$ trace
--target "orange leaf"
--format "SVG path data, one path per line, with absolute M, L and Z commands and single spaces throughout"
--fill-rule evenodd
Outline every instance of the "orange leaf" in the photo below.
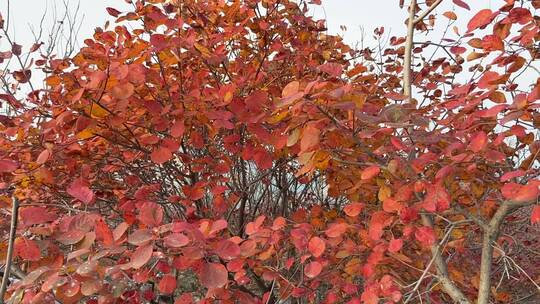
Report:
M 317 237 L 312 237 L 314 238 L 311 238 L 308 244 L 308 248 L 311 253 L 314 257 L 319 257 L 324 253 L 325 249 L 326 248 L 325 243 L 321 238 Z
M 503 51 L 504 49 L 504 43 L 502 39 L 499 36 L 495 35 L 486 35 L 482 40 L 482 48 L 486 51 L 498 51 L 496 50 Z
M 228 272 L 224 265 L 217 263 L 205 263 L 202 268 L 200 275 L 200 281 L 203 286 L 207 288 L 218 288 L 222 287 L 226 285 L 228 281 Z
M 416 230 L 415 234 L 415 238 L 421 243 L 425 246 L 429 246 L 433 245 L 436 241 L 436 237 L 435 233 L 431 227 L 421 227 Z
M 457 20 L 457 16 L 454 12 L 450 11 L 446 11 L 448 12 L 443 13 L 444 16 L 451 20 Z
M 390 198 L 388 198 L 383 201 L 383 210 L 389 213 L 402 211 L 400 210 L 403 209 L 403 205 L 394 199 Z
M 145 225 L 149 227 L 154 227 L 160 225 L 163 219 L 163 208 L 159 205 L 153 202 L 146 202 L 140 207 L 138 219 Z
M 158 289 L 161 293 L 166 294 L 172 294 L 176 288 L 176 280 L 175 276 L 170 274 L 165 274 L 159 282 L 158 287 Z
M 115 85 L 112 89 L 111 93 L 115 98 L 122 99 L 126 99 L 133 95 L 134 91 L 134 87 L 131 83 L 127 82 L 126 82 Z
M 102 241 L 105 246 L 109 246 L 113 244 L 113 237 L 112 232 L 109 227 L 102 218 L 100 218 L 95 221 L 95 229 L 96 239 L 100 241 Z
M 529 202 L 537 199 L 540 194 L 539 186 L 538 183 L 532 182 L 526 185 L 522 185 L 515 183 L 509 183 L 504 185 L 501 190 L 502 195 L 507 199 L 516 202 Z
M 300 145 L 302 153 L 303 152 L 305 152 L 319 144 L 320 138 L 320 131 L 315 125 L 311 124 L 310 124 L 304 128 L 302 134 Z
M 380 173 L 380 168 L 377 166 L 370 166 L 362 171 L 361 178 L 363 180 L 367 180 L 372 178 L 376 176 Z
M 305 275 L 309 278 L 314 278 L 320 274 L 322 270 L 322 266 L 319 262 L 313 261 L 306 265 L 304 271 Z
M 532 224 L 536 224 L 540 223 L 540 205 L 535 205 L 533 209 L 531 215 L 531 222 Z
M 389 243 L 388 250 L 389 252 L 394 253 L 398 252 L 402 247 L 403 243 L 403 240 L 401 239 L 392 239 Z
M 147 245 L 141 246 L 136 249 L 133 253 L 131 257 L 131 267 L 135 269 L 138 269 L 145 265 L 150 259 L 152 257 L 153 251 L 153 244 L 149 244 Z
M 483 27 L 490 23 L 493 19 L 492 14 L 493 16 L 493 12 L 489 9 L 483 9 L 478 12 L 469 22 L 467 26 L 468 32 L 475 30 L 475 29 Z
M 27 239 L 22 237 L 15 239 L 15 243 L 14 250 L 15 254 L 24 260 L 35 261 L 39 260 L 41 256 L 41 252 L 37 244 L 34 240 Z
M 140 246 L 146 244 L 154 239 L 154 236 L 152 232 L 148 229 L 139 229 L 128 235 L 127 239 L 128 243 L 133 245 Z
M 468 148 L 470 150 L 473 152 L 477 153 L 486 148 L 488 142 L 488 138 L 486 133 L 484 131 L 480 131 L 475 134 L 471 139 Z
M 298 81 L 294 81 L 292 82 L 291 82 L 284 87 L 282 91 L 282 97 L 285 98 L 289 97 L 299 92 L 299 88 L 300 84 Z
M 326 229 L 325 233 L 328 237 L 333 238 L 341 236 L 344 232 L 345 233 L 348 227 L 348 225 L 344 223 L 333 223 L 329 225 L 330 226 Z
M 160 147 L 158 148 L 152 152 L 150 156 L 152 161 L 157 164 L 162 164 L 168 161 L 172 158 L 172 154 L 170 150 L 164 147 Z
M 231 260 L 240 256 L 241 252 L 241 250 L 239 246 L 235 243 L 229 240 L 222 240 L 218 245 L 216 249 L 216 253 L 223 259 L 227 260 Z
M 92 190 L 87 186 L 85 181 L 80 178 L 76 180 L 67 188 L 67 193 L 73 197 L 87 204 L 93 201 L 94 197 L 94 194 Z
M 358 203 L 352 203 L 348 205 L 343 209 L 346 215 L 350 217 L 354 217 L 358 216 L 361 212 L 363 208 L 364 205 L 361 203 L 356 202 Z
M 181 233 L 173 233 L 164 238 L 164 245 L 171 248 L 179 248 L 185 246 L 189 244 L 190 240 L 188 237 Z

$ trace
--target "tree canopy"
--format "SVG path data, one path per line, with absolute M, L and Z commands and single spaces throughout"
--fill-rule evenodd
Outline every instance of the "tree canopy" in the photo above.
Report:
M 456 10 L 444 12 L 437 9 L 442 0 L 402 3 L 407 36 L 391 36 L 386 48 L 353 48 L 325 30 L 325 21 L 312 18 L 307 10 L 321 1 L 258 0 L 214 1 L 182 0 L 137 0 L 130 11 L 106 10 L 115 20 L 97 31 L 74 56 L 62 57 L 43 53 L 40 44 L 22 48 L 2 32 L 11 49 L 0 52 L 0 61 L 13 61 L 20 66 L 4 71 L 0 131 L 0 196 L 2 240 L 0 256 L 10 262 L 4 271 L 18 276 L 3 297 L 10 303 L 210 303 L 423 303 L 486 303 L 515 301 L 525 296 L 538 299 L 540 271 L 538 267 L 540 207 L 539 170 L 540 84 L 538 70 L 540 32 L 539 1 L 495 1 L 498 7 L 470 13 L 467 1 L 455 0 Z M 445 27 L 441 41 L 422 41 L 422 33 Z M 39 70 L 47 75 L 42 86 L 31 77 Z M 454 26 L 457 18 L 470 18 L 466 29 Z M 383 26 L 372 34 L 377 41 L 386 38 Z M 518 280 L 523 289 L 509 287 Z

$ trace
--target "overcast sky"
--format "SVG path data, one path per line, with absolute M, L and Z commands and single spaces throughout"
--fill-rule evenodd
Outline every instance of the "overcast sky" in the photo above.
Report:
M 373 29 L 379 26 L 385 26 L 386 32 L 392 35 L 403 35 L 405 31 L 403 23 L 406 17 L 406 9 L 399 9 L 398 0 L 323 0 L 323 6 L 313 8 L 313 14 L 318 17 L 326 19 L 330 33 L 344 35 L 346 41 L 352 44 L 360 39 L 361 27 L 363 27 L 369 41 Z M 63 12 L 64 1 L 68 2 L 72 12 L 79 2 L 75 0 L 11 0 L 10 15 L 10 30 L 19 44 L 27 45 L 32 39 L 31 26 L 38 29 L 41 17 L 46 9 L 49 13 L 45 21 L 46 25 L 50 27 L 54 20 L 61 17 L 51 15 L 56 5 L 56 11 Z M 105 11 L 105 7 L 113 7 L 121 10 L 126 10 L 130 7 L 122 0 L 80 0 L 80 17 L 84 16 L 82 26 L 78 36 L 80 41 L 87 37 L 91 36 L 95 27 L 104 25 L 105 21 L 111 18 Z M 504 2 L 501 0 L 466 0 L 472 8 L 473 12 L 481 7 L 489 8 L 493 5 L 499 6 Z M 460 17 L 458 25 L 462 28 L 473 13 L 457 7 L 456 11 Z M 442 12 L 455 8 L 451 0 L 444 0 L 443 4 L 436 10 Z M 1 9 L 3 15 L 6 16 L 6 0 L 2 0 Z M 341 25 L 347 26 L 347 31 L 343 32 L 340 28 Z

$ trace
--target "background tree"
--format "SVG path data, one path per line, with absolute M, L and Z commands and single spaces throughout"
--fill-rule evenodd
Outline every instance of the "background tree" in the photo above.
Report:
M 540 88 L 535 65 L 538 58 L 538 1 L 501 1 L 501 9 L 475 12 L 464 33 L 453 25 L 458 12 L 437 12 L 440 1 L 408 2 L 407 37 L 391 37 L 389 48 L 355 50 L 325 32 L 324 22 L 308 17 L 308 3 L 283 0 L 219 1 L 136 1 L 129 13 L 106 8 L 117 22 L 98 29 L 77 54 L 60 59 L 46 53 L 39 63 L 48 74 L 43 88 L 32 87 L 24 101 L 13 94 L 4 99 L 14 110 L 2 120 L 0 175 L 6 209 L 12 200 L 20 203 L 19 215 L 13 207 L 12 218 L 20 219 L 13 237 L 13 262 L 22 279 L 11 285 L 4 299 L 14 302 L 106 303 L 164 301 L 178 303 L 373 303 L 386 302 L 483 303 L 538 299 L 538 268 L 533 261 L 537 256 L 538 230 L 528 223 L 539 221 L 538 138 Z M 415 33 L 426 32 L 447 21 L 445 36 L 439 42 L 419 41 Z M 30 81 L 30 68 L 10 72 L 15 86 Z M 524 289 L 510 292 L 510 277 L 520 282 Z M 465 2 L 453 0 L 460 10 L 469 8 Z M 374 35 L 382 40 L 385 28 L 378 28 Z M 22 53 L 13 46 L 8 57 Z

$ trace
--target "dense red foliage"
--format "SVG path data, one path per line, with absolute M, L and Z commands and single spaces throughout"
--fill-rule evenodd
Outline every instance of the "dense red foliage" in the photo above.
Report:
M 6 298 L 21 299 L 24 304 L 57 301 L 64 303 L 138 303 L 169 297 L 177 303 L 283 303 L 285 299 L 316 303 L 399 303 L 422 286 L 433 303 L 451 303 L 446 291 L 432 283 L 443 276 L 432 269 L 434 251 L 447 257 L 447 275 L 468 298 L 475 299 L 479 283 L 482 228 L 502 206 L 518 211 L 536 203 L 539 195 L 538 167 L 540 112 L 540 81 L 532 67 L 538 64 L 539 1 L 495 1 L 500 9 L 475 12 L 466 29 L 451 28 L 458 14 L 468 8 L 467 1 L 454 0 L 456 12 L 433 12 L 415 26 L 423 32 L 448 21 L 449 34 L 439 43 L 414 44 L 413 98 L 401 93 L 405 37 L 391 37 L 389 46 L 378 54 L 369 49 L 355 50 L 325 32 L 324 23 L 308 17 L 306 4 L 287 0 L 181 1 L 137 1 L 131 13 L 106 8 L 117 22 L 97 31 L 73 58 L 40 58 L 34 63 L 47 72 L 45 89 L 33 89 L 23 101 L 8 93 L 0 96 L 9 112 L 0 123 L 0 170 L 1 206 L 8 212 L 11 194 L 21 201 L 14 260 L 26 277 L 10 286 Z M 18 87 L 31 82 L 30 67 L 12 72 Z M 517 241 L 505 236 L 493 240 L 501 252 Z M 501 301 L 514 295 L 498 291 L 493 281 L 493 297 Z M 21 53 L 15 49 L 0 54 L 4 60 Z M 531 222 L 539 223 L 539 206 L 534 207 Z M 533 281 L 539 274 L 537 267 L 531 267 Z M 383 28 L 376 30 L 376 39 L 384 36 Z M 1 226 L 10 225 L 6 216 Z

